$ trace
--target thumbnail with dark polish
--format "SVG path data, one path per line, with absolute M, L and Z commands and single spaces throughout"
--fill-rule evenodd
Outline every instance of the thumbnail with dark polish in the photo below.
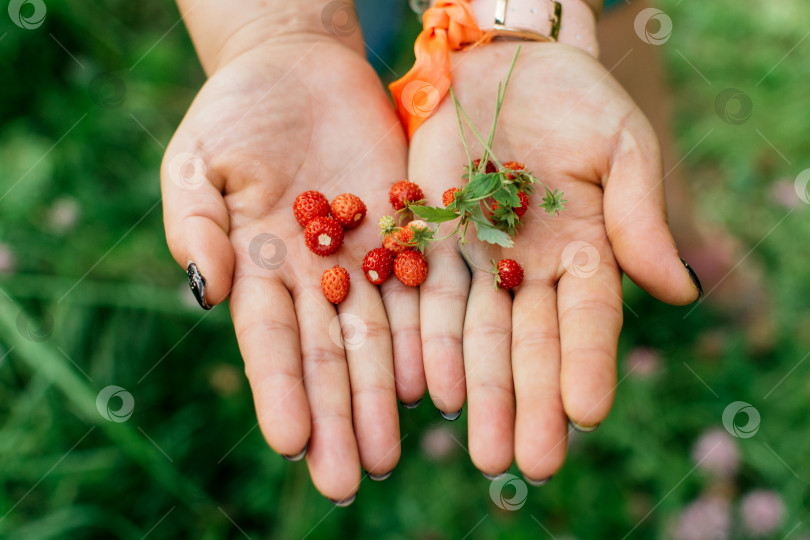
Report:
M 693 284 L 698 291 L 699 295 L 698 300 L 704 296 L 704 292 L 699 278 L 696 273 L 693 269 L 685 260 L 681 258 L 681 261 L 687 270 L 690 278 Z
M 212 307 L 208 305 L 205 300 L 205 291 L 206 281 L 199 271 L 195 263 L 188 264 L 187 273 L 191 290 L 199 304 L 203 309 L 208 310 Z

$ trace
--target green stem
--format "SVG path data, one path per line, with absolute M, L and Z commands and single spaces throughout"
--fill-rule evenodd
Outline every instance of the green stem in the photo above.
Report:
M 490 146 L 487 142 L 485 142 L 467 114 L 452 92 L 451 93 L 451 97 L 457 110 L 463 115 L 466 122 L 470 127 L 477 140 L 484 146 L 485 152 L 485 156 L 489 154 L 496 163 L 499 169 L 501 164 L 494 155 Z M 479 169 L 483 166 L 485 166 L 486 160 L 482 159 L 479 165 Z M 468 154 L 469 157 L 469 150 L 467 150 Z M 466 141 L 465 143 L 465 150 L 466 148 Z
M 459 112 L 459 108 L 460 106 L 455 96 L 454 91 L 452 85 L 449 89 L 449 92 L 454 103 L 459 127 L 465 152 L 467 156 L 468 162 L 468 168 L 472 171 L 472 159 L 470 153 L 468 144 L 464 133 L 463 126 Z
M 482 267 L 475 263 L 469 255 L 465 248 L 465 244 L 460 243 L 461 247 L 460 248 L 462 255 L 467 262 L 476 268 L 487 273 L 492 273 L 489 269 Z
M 438 238 L 434 238 L 432 242 L 434 243 L 443 241 L 455 235 L 458 231 L 460 227 L 461 223 L 460 220 L 459 222 L 454 229 L 449 235 L 442 237 Z
M 505 95 L 506 90 L 510 81 L 517 59 L 521 49 L 520 45 L 516 51 L 509 69 L 506 79 L 502 86 L 499 82 L 497 101 L 496 99 L 496 110 L 494 119 L 491 128 L 488 140 L 490 146 L 493 144 L 496 126 Z

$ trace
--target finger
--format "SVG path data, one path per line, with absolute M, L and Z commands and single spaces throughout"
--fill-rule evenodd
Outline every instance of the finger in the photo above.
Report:
M 396 393 L 400 401 L 409 408 L 416 407 L 424 395 L 426 386 L 422 355 L 422 349 L 420 335 L 419 306 L 420 290 L 403 285 L 393 276 L 380 287 L 388 320 L 392 335 L 394 368 Z
M 452 417 L 462 409 L 466 395 L 462 338 L 470 284 L 470 273 L 455 244 L 450 241 L 438 244 L 428 251 L 427 256 L 431 270 L 420 289 L 420 305 L 422 350 L 426 380 L 432 401 L 441 411 Z
M 625 128 L 617 141 L 608 176 L 604 181 L 604 211 L 606 228 L 617 260 L 623 271 L 637 284 L 656 298 L 671 304 L 682 305 L 694 302 L 701 294 L 697 277 L 681 260 L 667 223 L 660 151 L 654 134 L 646 119 L 639 112 L 628 118 Z
M 374 478 L 384 477 L 394 469 L 400 457 L 400 438 L 390 328 L 378 289 L 367 281 L 361 272 L 353 272 L 351 290 L 346 300 L 338 308 L 343 335 L 343 342 L 348 363 L 351 387 L 354 428 L 362 466 Z
M 468 393 L 468 414 L 469 448 L 472 461 L 484 474 L 495 475 L 505 472 L 513 461 L 515 404 L 510 363 L 512 301 L 509 292 L 493 288 L 493 275 L 485 272 L 474 272 L 464 328 L 463 351 Z
M 360 467 L 359 456 L 353 428 L 349 377 L 344 353 L 340 346 L 330 336 L 329 327 L 338 316 L 333 305 L 326 300 L 320 288 L 294 285 L 292 289 L 299 329 L 305 386 L 312 416 L 312 431 L 307 458 L 308 465 L 313 482 L 320 492 L 334 501 L 348 501 L 355 496 L 360 481 Z
M 512 367 L 516 402 L 515 443 L 515 456 L 518 467 L 530 483 L 544 483 L 561 467 L 565 457 L 567 444 L 567 419 L 563 406 L 560 391 L 560 346 L 555 283 L 527 274 L 513 301 Z
M 297 322 L 293 302 L 286 288 L 278 279 L 244 276 L 237 279 L 231 295 L 230 308 L 237 338 L 252 392 L 260 428 L 265 438 L 274 450 L 287 457 L 300 455 L 306 449 L 310 436 L 310 410 L 302 378 L 301 357 Z
M 559 280 L 557 290 L 557 300 L 561 350 L 561 385 L 564 408 L 570 420 L 581 428 L 594 427 L 606 418 L 612 404 L 616 382 L 616 355 L 618 339 L 622 323 L 621 276 L 609 253 L 602 253 L 598 262 L 591 265 L 568 269 Z
M 234 255 L 229 236 L 229 214 L 219 189 L 212 182 L 213 171 L 209 171 L 204 159 L 187 152 L 177 152 L 171 146 L 163 160 L 161 171 L 161 183 L 165 230 L 168 246 L 176 262 L 185 269 L 194 263 L 205 281 L 203 293 L 204 307 L 220 304 L 229 294 L 232 282 L 234 265 Z

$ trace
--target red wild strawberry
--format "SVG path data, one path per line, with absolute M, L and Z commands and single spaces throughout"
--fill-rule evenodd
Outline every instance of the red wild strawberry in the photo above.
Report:
M 504 161 L 502 164 L 503 167 L 514 171 L 518 171 L 525 170 L 525 166 L 522 163 L 514 161 Z
M 293 204 L 293 210 L 296 219 L 303 228 L 312 220 L 317 217 L 326 217 L 329 213 L 329 203 L 326 197 L 318 191 L 306 191 L 297 196 Z
M 344 229 L 352 229 L 359 226 L 366 214 L 366 206 L 358 196 L 347 193 L 336 196 L 330 207 L 332 217 L 339 222 Z
M 514 161 L 507 161 L 502 163 L 503 168 L 515 171 L 521 171 L 525 170 L 525 166 L 521 163 Z M 505 175 L 508 180 L 514 180 L 516 175 L 511 174 L 510 172 Z
M 314 253 L 321 256 L 327 256 L 333 254 L 341 247 L 344 237 L 344 233 L 343 229 L 335 219 L 328 217 L 317 217 L 311 221 L 307 225 L 304 232 L 305 236 L 305 242 L 308 248 Z
M 362 266 L 366 278 L 373 284 L 380 285 L 386 281 L 390 276 L 393 270 L 394 261 L 395 255 L 387 249 L 381 247 L 371 250 L 365 257 Z
M 521 206 L 513 208 L 518 218 L 522 218 L 523 215 L 528 211 L 529 207 L 529 199 L 525 192 L 520 191 L 518 194 L 521 204 Z
M 405 245 L 403 244 L 410 244 L 413 237 L 413 230 L 409 227 L 395 229 L 393 233 L 385 235 L 383 242 L 383 247 L 395 254 L 414 249 L 415 246 Z
M 424 195 L 422 190 L 418 185 L 407 180 L 402 180 L 392 185 L 389 194 L 389 200 L 395 210 L 400 210 L 407 207 L 408 203 L 414 203 L 424 199 Z
M 428 262 L 422 253 L 418 251 L 408 251 L 398 254 L 394 263 L 394 272 L 397 278 L 405 285 L 411 287 L 416 287 L 425 281 L 428 273 Z
M 497 274 L 495 280 L 495 286 L 504 289 L 511 289 L 520 285 L 523 281 L 524 273 L 522 268 L 519 263 L 511 259 L 502 259 L 497 264 Z
M 448 207 L 455 199 L 455 193 L 461 191 L 456 187 L 452 187 L 444 192 L 442 196 L 442 202 L 445 207 Z
M 488 160 L 486 165 L 485 172 L 488 173 L 493 173 L 497 171 L 497 169 L 494 163 L 490 160 Z M 482 159 L 477 159 L 473 161 L 474 169 L 477 170 L 480 164 L 481 160 Z
M 328 301 L 334 304 L 338 304 L 345 300 L 350 288 L 350 276 L 346 269 L 337 265 L 329 269 L 325 270 L 322 276 L 321 285 L 323 291 Z
M 514 207 L 512 208 L 519 219 L 528 211 L 529 207 L 529 201 L 528 196 L 522 191 L 517 193 L 520 200 L 522 206 Z M 500 206 L 497 201 L 493 201 L 490 205 L 490 211 L 494 214 Z

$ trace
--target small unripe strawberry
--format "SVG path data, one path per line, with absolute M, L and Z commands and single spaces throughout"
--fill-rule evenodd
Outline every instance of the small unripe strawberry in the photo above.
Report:
M 321 193 L 317 191 L 306 191 L 297 196 L 293 204 L 293 210 L 296 219 L 303 228 L 313 219 L 317 217 L 324 217 L 328 215 L 330 210 L 329 203 L 326 197 Z
M 422 253 L 418 251 L 408 251 L 398 254 L 394 263 L 394 272 L 397 278 L 405 285 L 411 287 L 416 287 L 425 281 L 428 273 L 428 262 Z
M 394 217 L 389 215 L 385 215 L 380 218 L 378 225 L 380 230 L 384 233 L 391 232 L 396 226 L 396 221 Z
M 322 289 L 328 301 L 334 304 L 338 304 L 345 300 L 350 288 L 350 277 L 346 269 L 337 265 L 324 271 L 321 282 Z
M 336 196 L 330 206 L 331 216 L 345 229 L 352 229 L 359 226 L 366 214 L 366 206 L 360 198 L 353 194 L 346 193 Z
M 304 231 L 305 237 L 305 242 L 308 248 L 314 253 L 321 256 L 327 256 L 336 252 L 342 245 L 344 237 L 343 229 L 335 219 L 328 217 L 318 217 L 309 222 Z
M 372 283 L 376 285 L 380 285 L 386 281 L 390 276 L 393 270 L 394 261 L 395 257 L 393 253 L 387 249 L 381 247 L 371 250 L 365 257 L 362 266 L 366 278 Z

